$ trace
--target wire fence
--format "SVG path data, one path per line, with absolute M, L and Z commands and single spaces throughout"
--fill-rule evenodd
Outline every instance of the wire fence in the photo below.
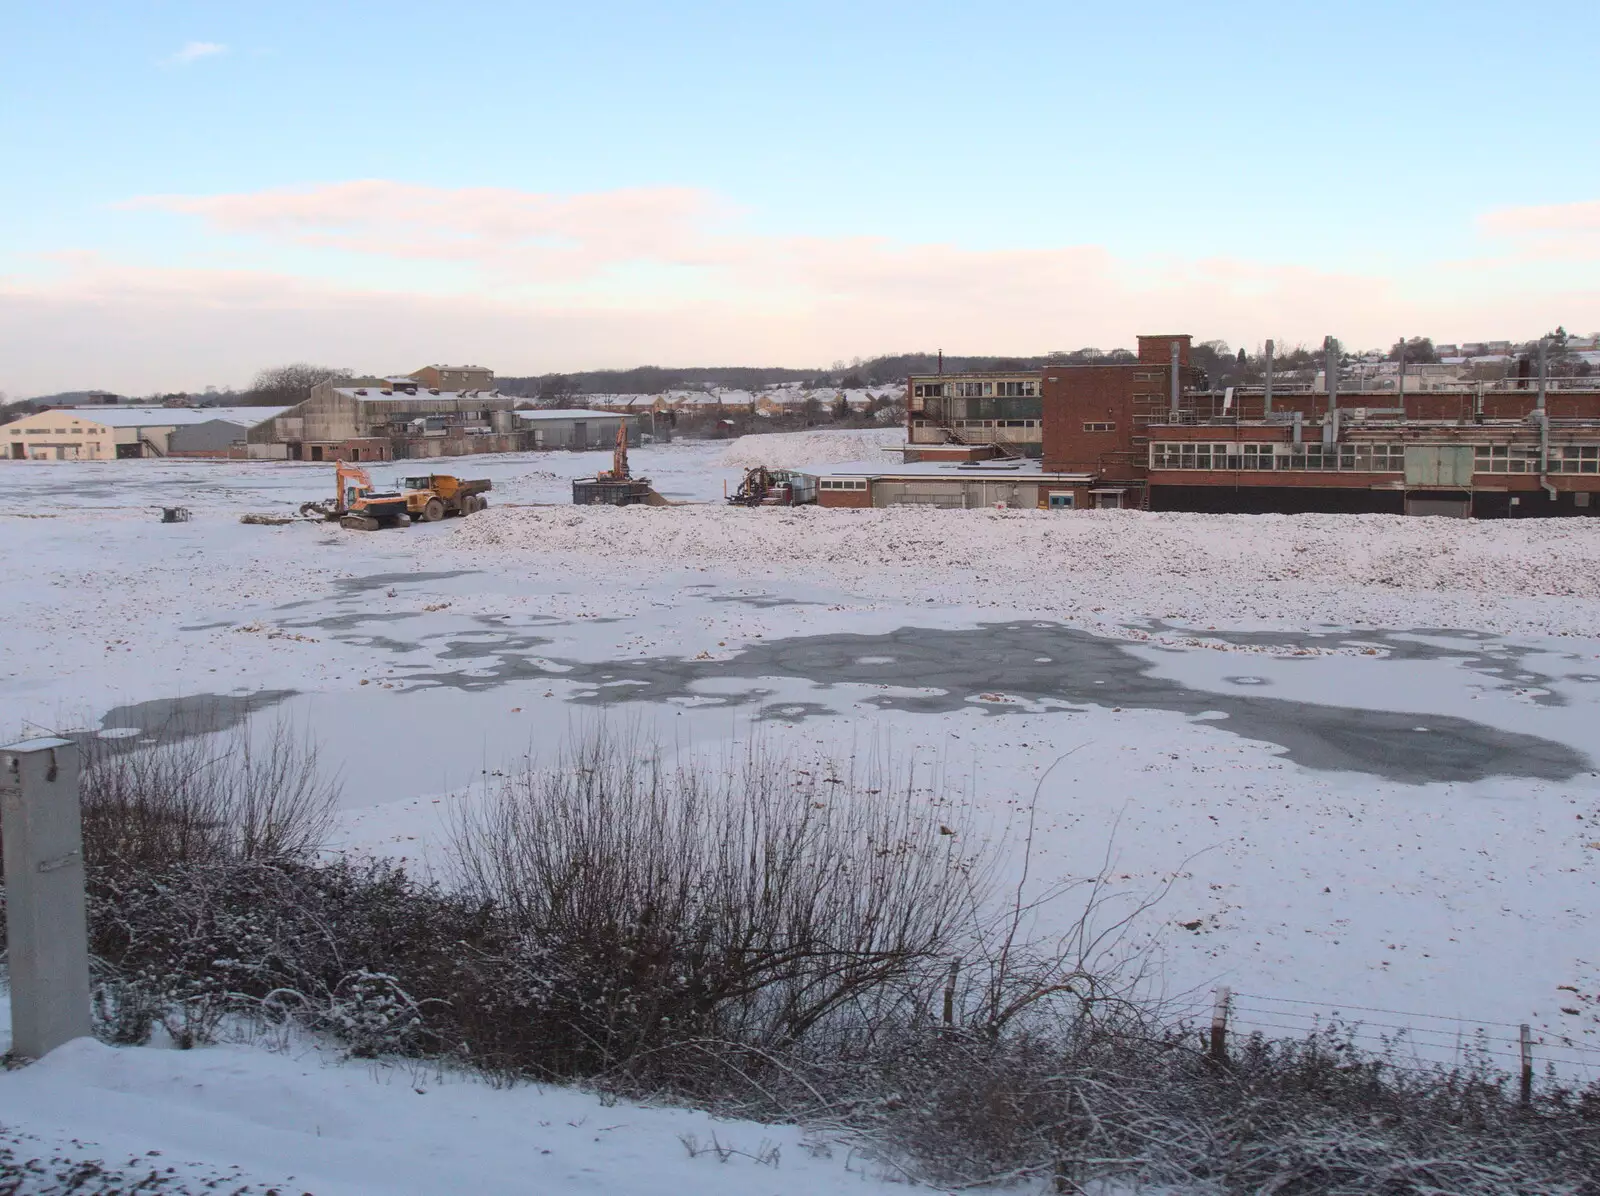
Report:
M 1514 1074 L 1528 1070 L 1561 1083 L 1600 1083 L 1600 1041 L 1584 1041 L 1578 1035 L 1525 1024 L 1345 1003 L 1323 1002 L 1220 989 L 1208 1017 L 1231 1040 L 1256 1034 L 1269 1038 L 1302 1039 L 1323 1036 L 1336 1043 L 1348 1043 L 1362 1053 L 1394 1067 L 1430 1070 L 1442 1066 L 1480 1064 Z

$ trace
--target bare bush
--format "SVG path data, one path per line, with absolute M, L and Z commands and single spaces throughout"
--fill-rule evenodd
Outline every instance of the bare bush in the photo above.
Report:
M 1079 1193 L 1105 1183 L 1224 1193 L 1600 1195 L 1600 1091 L 1541 1083 L 1527 1105 L 1485 1056 L 1428 1070 L 1361 1052 L 1353 1028 L 1282 1040 L 1246 1037 L 1225 1064 L 1207 1056 L 1198 1033 L 1141 997 L 1130 929 L 1149 895 L 1118 906 L 1098 879 L 995 888 L 992 855 L 966 847 L 973 830 L 911 781 L 750 753 L 721 767 L 666 767 L 642 744 L 604 734 L 576 745 L 550 770 L 527 769 L 455 826 L 452 886 L 419 882 L 395 862 L 318 858 L 311 829 L 326 792 L 304 752 L 204 751 L 187 743 L 97 760 L 91 770 L 97 824 L 88 877 L 100 1031 L 117 1042 L 142 1042 L 158 1024 L 181 1046 L 205 1041 L 228 1015 L 298 1020 L 364 1054 L 460 1060 L 499 1079 L 580 1077 L 606 1093 L 678 1098 L 749 1118 L 796 1120 L 865 1149 L 909 1180 L 949 1189 L 1019 1182 Z M 684 1148 L 724 1159 L 741 1152 L 717 1139 Z M 1066 920 L 1043 916 L 1053 902 L 1071 902 Z
M 877 770 L 860 777 L 825 764 L 806 768 L 756 747 L 719 769 L 689 766 L 668 769 L 643 745 L 603 734 L 576 746 L 552 769 L 523 771 L 485 803 L 460 814 L 453 838 L 454 875 L 462 890 L 495 909 L 519 945 L 528 1006 L 517 1023 L 502 1023 L 506 1052 L 535 1055 L 559 1074 L 590 1074 L 626 1063 L 629 1072 L 651 1071 L 665 1049 L 712 1041 L 764 1050 L 784 1050 L 825 1024 L 868 1032 L 886 1020 L 917 1017 L 951 954 L 965 948 L 989 878 L 986 860 L 970 852 L 948 809 L 918 794 L 908 776 L 895 783 Z
M 322 776 L 316 743 L 281 720 L 259 739 L 248 722 L 220 735 L 187 735 L 175 727 L 151 745 L 130 749 L 116 740 L 91 740 L 87 748 L 82 787 L 85 860 L 91 867 L 147 869 L 181 863 L 220 863 L 302 858 L 321 845 L 331 825 L 339 787 Z

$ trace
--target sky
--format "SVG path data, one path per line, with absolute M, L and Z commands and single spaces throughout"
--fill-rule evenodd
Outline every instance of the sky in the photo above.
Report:
M 14 397 L 96 386 L 128 393 L 247 385 L 257 369 L 298 359 L 380 373 L 469 360 L 511 375 L 647 364 L 819 366 L 894 351 L 1020 354 L 1132 345 L 1137 334 L 1185 332 L 1237 346 L 1316 344 L 1329 333 L 1358 348 L 1425 334 L 1439 341 L 1531 338 L 1554 327 L 1600 332 L 1600 6 L 1593 3 L 1185 3 L 711 2 L 197 3 L 63 3 L 10 6 L 0 98 L 0 390 Z

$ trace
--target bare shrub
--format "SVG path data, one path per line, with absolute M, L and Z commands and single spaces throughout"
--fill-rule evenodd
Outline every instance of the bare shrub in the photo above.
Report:
M 466 893 L 494 908 L 519 946 L 525 1008 L 483 1035 L 504 1058 L 530 1059 L 558 1074 L 592 1074 L 621 1065 L 638 1077 L 660 1070 L 663 1051 L 694 1043 L 783 1051 L 824 1025 L 865 1033 L 893 1018 L 914 1018 L 924 1011 L 945 959 L 966 946 L 989 879 L 987 861 L 971 852 L 949 809 L 919 795 L 908 776 L 896 783 L 874 768 L 861 776 L 823 764 L 808 768 L 755 747 L 720 768 L 664 766 L 646 746 L 604 733 L 577 745 L 552 769 L 523 771 L 486 802 L 459 815 L 453 837 L 454 879 Z
M 302 858 L 321 845 L 331 825 L 339 788 L 322 777 L 317 746 L 309 736 L 297 734 L 287 722 L 279 721 L 259 740 L 248 722 L 220 735 L 186 735 L 183 728 L 172 728 L 152 745 L 130 749 L 116 741 L 90 740 L 87 746 L 82 787 L 85 860 L 92 867 L 145 869 L 179 863 L 210 863 Z

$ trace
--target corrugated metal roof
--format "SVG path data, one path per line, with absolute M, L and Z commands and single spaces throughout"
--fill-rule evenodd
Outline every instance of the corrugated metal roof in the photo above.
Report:
M 819 467 L 809 471 L 820 477 L 895 479 L 901 478 L 963 480 L 985 479 L 1035 482 L 1046 481 L 1061 483 L 1090 481 L 1094 475 L 1086 473 L 1072 473 L 1044 470 L 1037 465 L 1007 462 L 950 463 L 924 461 L 887 466 L 880 462 L 864 461 Z
M 513 411 L 515 415 L 525 420 L 598 419 L 628 419 L 630 414 L 623 412 L 603 411 L 590 409 L 533 409 Z
M 47 414 L 60 412 L 108 427 L 157 427 L 195 425 L 219 420 L 250 428 L 290 409 L 282 406 L 182 408 L 148 407 L 109 404 L 84 407 L 51 409 Z
M 336 387 L 334 392 L 341 396 L 367 402 L 395 403 L 420 400 L 431 401 L 480 401 L 486 399 L 502 400 L 509 397 L 500 394 L 497 390 L 485 389 L 454 391 L 443 390 L 435 392 L 422 383 L 408 380 L 402 383 L 397 381 L 391 393 L 384 393 L 383 389 L 377 386 L 357 387 Z

